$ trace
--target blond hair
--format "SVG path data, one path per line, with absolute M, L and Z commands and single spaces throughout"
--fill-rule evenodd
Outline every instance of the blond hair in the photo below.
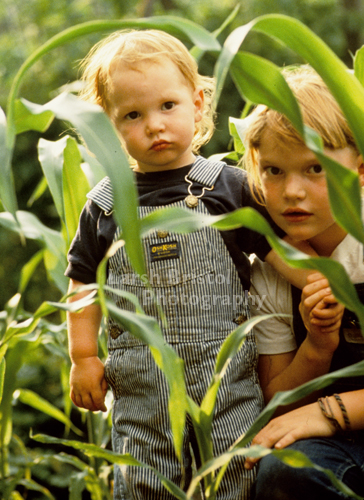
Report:
M 214 120 L 213 97 L 215 89 L 215 83 L 213 79 L 199 74 L 197 64 L 183 43 L 176 38 L 162 31 L 150 29 L 151 30 L 123 30 L 114 33 L 94 46 L 81 64 L 83 71 L 82 79 L 84 83 L 83 89 L 80 93 L 81 98 L 90 102 L 98 104 L 108 113 L 109 109 L 109 97 L 112 78 L 112 68 L 119 62 L 133 65 L 146 61 L 157 61 L 165 57 L 171 60 L 178 68 L 193 91 L 202 86 L 204 93 L 204 106 L 202 120 L 197 123 L 192 145 L 193 152 L 197 153 L 200 147 L 209 141 L 214 131 Z
M 322 79 L 311 67 L 305 65 L 284 70 L 283 74 L 300 107 L 304 124 L 316 131 L 321 137 L 325 148 L 333 150 L 342 149 L 349 146 L 358 151 L 353 135 L 339 106 Z M 291 123 L 284 115 L 263 105 L 258 105 L 248 118 L 250 123 L 247 129 L 244 140 L 246 150 L 244 155 L 243 162 L 249 174 L 249 178 L 252 189 L 258 196 L 260 202 L 264 201 L 260 186 L 257 157 L 263 132 L 268 129 L 275 137 L 285 143 L 290 141 L 297 144 L 304 144 L 304 140 Z

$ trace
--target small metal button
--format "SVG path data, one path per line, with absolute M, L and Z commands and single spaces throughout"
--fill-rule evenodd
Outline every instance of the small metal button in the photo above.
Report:
M 112 325 L 109 329 L 109 334 L 111 338 L 115 340 L 116 339 L 120 336 L 122 332 L 120 328 L 116 325 Z
M 198 205 L 198 199 L 196 196 L 192 195 L 188 195 L 184 200 L 187 206 L 187 207 L 192 208 L 196 208 Z
M 242 324 L 248 319 L 246 315 L 244 314 L 239 315 L 237 318 L 236 317 L 233 321 L 238 325 L 241 325 Z
M 169 234 L 169 232 L 165 230 L 158 230 L 157 232 L 157 236 L 160 238 L 166 238 Z

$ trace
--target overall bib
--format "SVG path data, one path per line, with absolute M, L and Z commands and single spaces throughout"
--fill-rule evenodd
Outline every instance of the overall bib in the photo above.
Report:
M 167 317 L 167 327 L 161 325 L 165 339 L 184 361 L 187 392 L 196 403 L 200 404 L 212 378 L 216 357 L 224 340 L 240 323 L 249 317 L 247 294 L 244 290 L 235 267 L 220 233 L 213 228 L 207 227 L 190 235 L 155 231 L 143 239 L 148 278 Z M 155 468 L 185 490 L 191 480 L 193 455 L 198 466 L 198 452 L 192 424 L 188 416 L 184 433 L 183 464 L 178 461 L 174 449 L 168 412 L 168 386 L 163 373 L 156 365 L 148 347 L 112 320 L 109 320 L 108 357 L 105 367 L 106 379 L 112 388 L 114 397 L 113 416 L 113 450 L 121 454 L 128 453 Z M 264 405 L 256 371 L 257 355 L 254 334 L 250 333 L 239 352 L 231 361 L 219 389 L 213 424 L 213 448 L 215 457 L 222 454 L 251 426 Z M 171 500 L 176 498 L 165 489 L 151 470 L 135 467 L 115 467 L 114 498 L 120 500 Z M 158 318 L 158 311 L 141 276 L 135 275 L 123 247 L 109 260 L 108 285 L 116 289 L 123 289 L 136 295 L 147 314 Z M 228 468 L 217 493 L 218 500 L 248 499 L 255 472 L 243 470 L 243 458 L 234 458 Z M 220 162 L 212 163 L 198 156 L 185 181 L 200 188 L 202 198 L 205 189 L 212 189 L 224 165 Z M 191 207 L 197 213 L 208 213 L 201 199 L 193 195 L 170 206 Z M 106 212 L 112 208 L 112 199 L 104 189 L 90 195 Z M 120 308 L 133 311 L 134 307 L 130 302 L 115 295 L 113 299 Z M 139 207 L 139 216 L 143 217 L 159 207 Z M 115 240 L 120 236 L 117 229 Z

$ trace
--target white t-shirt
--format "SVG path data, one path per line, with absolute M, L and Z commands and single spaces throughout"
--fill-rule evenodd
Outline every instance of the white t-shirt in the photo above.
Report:
M 289 315 L 288 317 L 278 316 L 263 320 L 254 327 L 259 354 L 264 354 L 268 355 L 285 353 L 297 349 L 293 328 L 291 285 L 275 271 L 272 267 L 255 256 L 252 263 L 251 278 L 252 283 L 250 291 L 251 307 L 252 316 L 277 313 Z M 349 233 L 330 256 L 343 265 L 353 283 L 364 283 L 363 245 L 352 236 Z

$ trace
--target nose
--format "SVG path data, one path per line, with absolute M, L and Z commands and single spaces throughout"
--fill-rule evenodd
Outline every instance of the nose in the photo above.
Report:
M 287 199 L 304 199 L 306 195 L 305 186 L 304 188 L 303 180 L 300 176 L 296 175 L 287 175 L 284 186 L 284 191 L 283 196 Z
M 161 114 L 157 113 L 153 113 L 149 115 L 148 116 L 146 122 L 146 131 L 148 135 L 154 135 L 164 131 L 165 129 L 165 125 L 164 120 Z

